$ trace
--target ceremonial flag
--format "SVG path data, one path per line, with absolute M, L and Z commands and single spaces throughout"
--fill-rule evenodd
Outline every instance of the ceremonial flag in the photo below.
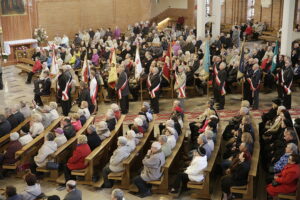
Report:
M 140 59 L 139 49 L 138 45 L 136 49 L 135 64 L 135 78 L 138 79 L 139 79 L 141 74 L 143 70 Z
M 170 71 L 172 68 L 172 55 L 171 48 L 172 50 L 171 44 L 171 42 L 168 47 L 168 49 L 166 55 L 164 66 L 162 71 L 162 75 L 169 83 L 170 81 Z
M 243 42 L 242 49 L 240 59 L 239 67 L 237 77 L 237 79 L 239 79 L 243 77 L 245 72 L 244 71 L 245 60 L 244 59 L 244 44 Z
M 86 82 L 86 84 L 89 80 L 90 70 L 90 66 L 87 59 L 87 54 L 84 59 L 83 67 L 81 72 L 82 74 L 81 73 L 82 77 L 82 81 Z
M 118 79 L 116 65 L 116 60 L 115 49 L 113 49 L 111 50 L 110 65 L 110 69 L 108 79 L 108 84 L 111 88 L 115 88 L 116 83 Z
M 272 61 L 271 72 L 272 72 L 276 69 L 277 59 L 279 52 L 278 40 L 277 42 L 276 40 L 276 46 L 274 51 L 274 55 Z
M 204 56 L 203 65 L 206 75 L 210 74 L 209 73 L 209 68 L 211 65 L 211 61 L 210 56 L 211 58 L 210 51 L 209 43 L 207 40 L 205 43 L 205 51 Z
M 54 78 L 59 72 L 58 64 L 56 59 L 55 50 L 54 46 L 52 46 L 52 61 L 50 69 L 50 76 Z

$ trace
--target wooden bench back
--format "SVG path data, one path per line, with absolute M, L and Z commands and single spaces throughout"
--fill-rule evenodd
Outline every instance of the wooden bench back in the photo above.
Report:
M 19 132 L 22 128 L 24 126 L 30 122 L 31 118 L 32 117 L 29 117 L 27 118 L 16 127 L 12 130 L 11 130 L 9 134 L 7 134 L 1 137 L 0 140 L 0 152 L 4 152 L 2 151 L 6 150 L 7 145 L 10 139 L 10 133 L 11 133 L 15 132 Z
M 26 153 L 26 156 L 30 156 L 28 154 L 29 149 L 31 152 L 33 156 L 37 150 L 38 150 L 42 143 L 45 135 L 50 132 L 58 126 L 60 122 L 63 118 L 63 116 L 60 116 L 59 118 L 55 120 L 41 133 L 29 143 L 22 147 L 22 149 L 16 152 L 16 156 L 15 154 L 16 159 L 21 157 L 25 155 Z
M 35 63 L 36 62 L 31 59 L 27 58 L 19 58 L 18 61 L 19 62 L 31 65 L 34 65 Z

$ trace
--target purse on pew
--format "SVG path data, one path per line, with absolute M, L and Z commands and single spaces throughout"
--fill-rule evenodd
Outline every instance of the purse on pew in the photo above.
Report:
M 59 168 L 59 163 L 54 162 L 52 161 L 48 161 L 46 164 L 46 169 L 51 170 L 58 170 Z

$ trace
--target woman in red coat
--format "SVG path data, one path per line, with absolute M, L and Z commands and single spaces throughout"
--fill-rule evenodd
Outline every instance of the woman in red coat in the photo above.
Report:
M 26 84 L 30 84 L 32 79 L 33 75 L 39 71 L 43 70 L 42 69 L 42 65 L 40 60 L 39 57 L 36 57 L 35 59 L 35 63 L 32 69 L 32 70 L 33 71 L 28 73 L 28 77 L 26 83 Z
M 85 165 L 85 159 L 91 152 L 91 150 L 88 144 L 87 143 L 87 137 L 84 135 L 79 135 L 77 144 L 78 143 L 76 148 L 73 152 L 73 154 L 69 159 L 65 167 L 64 173 L 66 182 L 71 179 L 73 180 L 76 178 L 71 176 L 71 171 L 74 170 L 78 170 L 83 169 L 87 167 L 87 165 Z
M 286 194 L 295 192 L 297 187 L 297 182 L 300 177 L 300 169 L 299 162 L 300 164 L 300 159 L 299 155 L 295 154 L 293 154 L 289 156 L 288 163 L 282 170 L 280 173 L 275 175 L 274 178 L 273 182 L 267 186 L 267 191 L 269 195 L 273 197 L 278 195 L 278 194 L 282 193 Z

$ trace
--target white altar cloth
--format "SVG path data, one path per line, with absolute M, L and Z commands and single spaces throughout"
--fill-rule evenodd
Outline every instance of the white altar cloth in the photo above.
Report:
M 39 42 L 35 39 L 25 39 L 23 40 L 19 40 L 9 41 L 5 41 L 4 44 L 4 52 L 8 55 L 10 55 L 11 54 L 10 47 L 12 45 L 30 44 L 33 44 L 34 49 L 36 46 L 37 48 L 37 42 Z

